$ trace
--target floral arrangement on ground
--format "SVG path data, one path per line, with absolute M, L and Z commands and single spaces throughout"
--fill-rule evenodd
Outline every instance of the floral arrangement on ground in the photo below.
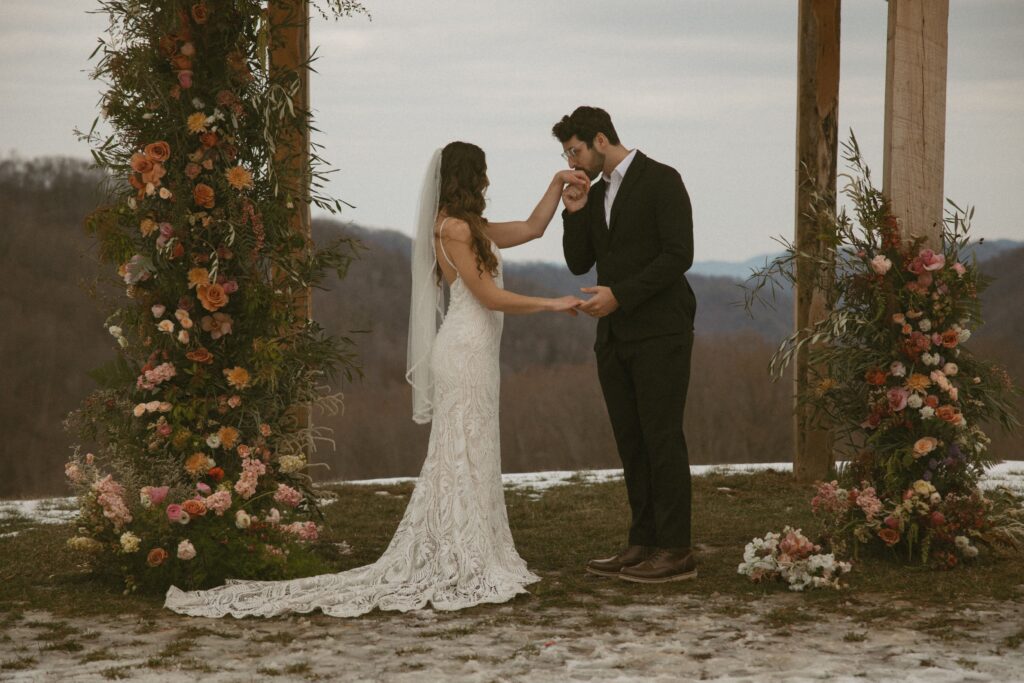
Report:
M 305 22 L 303 3 L 277 2 L 276 11 L 292 12 L 291 18 L 271 26 L 264 3 L 219 1 L 144 3 L 110 0 L 100 4 L 110 18 L 110 36 L 100 40 L 95 78 L 106 83 L 101 115 L 113 132 L 106 138 L 97 133 L 100 117 L 82 137 L 91 143 L 96 164 L 109 173 L 109 201 L 86 221 L 124 297 L 111 300 L 107 326 L 116 346 L 117 360 L 93 374 L 102 384 L 67 421 L 82 443 L 65 468 L 80 497 L 79 534 L 68 542 L 99 572 L 120 577 L 128 590 L 207 587 L 231 577 L 271 579 L 299 575 L 319 562 L 306 547 L 318 537 L 318 510 L 304 453 L 325 435 L 309 425 L 303 411 L 338 409 L 342 397 L 328 388 L 330 379 L 350 379 L 359 370 L 350 339 L 328 337 L 295 301 L 333 270 L 342 276 L 358 245 L 343 240 L 318 249 L 293 226 L 295 213 L 307 202 L 335 212 L 341 204 L 318 193 L 324 174 L 319 156 L 297 163 L 279 142 L 308 133 L 310 113 L 294 106 L 303 68 L 266 68 L 268 52 L 279 43 L 278 26 Z M 361 10 L 358 4 L 333 0 L 328 7 L 337 17 Z
M 786 253 L 753 274 L 746 303 L 762 300 L 762 289 L 784 282 L 795 283 L 797 259 L 811 261 L 821 274 L 832 305 L 826 318 L 786 339 L 772 358 L 770 371 L 778 377 L 805 345 L 812 379 L 797 402 L 813 407 L 816 424 L 832 430 L 840 459 L 847 463 L 836 480 L 819 484 L 810 505 L 819 524 L 820 544 L 839 557 L 856 560 L 863 551 L 872 549 L 948 569 L 979 556 L 979 545 L 998 553 L 1024 551 L 1024 507 L 1008 489 L 985 493 L 978 488 L 979 476 L 1001 456 L 991 452 L 983 424 L 995 424 L 1011 431 L 1019 425 L 1013 401 L 1020 395 L 1003 368 L 971 353 L 966 343 L 982 321 L 978 295 L 988 283 L 973 260 L 964 259 L 973 211 L 951 203 L 938 245 L 929 246 L 908 234 L 880 191 L 874 188 L 854 137 L 843 149 L 852 171 L 844 188 L 857 221 L 821 202 L 816 218 L 829 257 L 817 260 L 786 242 Z M 754 579 L 785 578 L 784 572 L 766 570 L 758 561 L 778 552 L 767 537 L 754 542 L 738 571 Z M 790 544 L 801 558 L 811 556 L 808 544 L 790 538 Z

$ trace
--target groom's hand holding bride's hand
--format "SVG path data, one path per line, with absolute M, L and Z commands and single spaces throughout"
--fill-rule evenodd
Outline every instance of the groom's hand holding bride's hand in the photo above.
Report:
M 574 213 L 585 206 L 590 186 L 590 179 L 583 171 L 575 170 L 565 170 L 556 174 L 556 179 L 563 183 L 562 198 L 563 204 L 570 213 Z
M 610 287 L 597 285 L 599 286 L 581 288 L 582 292 L 593 294 L 591 298 L 582 303 L 578 308 L 583 312 L 596 318 L 600 318 L 609 315 L 619 308 L 619 304 Z
M 551 311 L 568 313 L 570 315 L 574 316 L 578 315 L 577 309 L 585 302 L 577 296 L 568 295 L 551 300 Z

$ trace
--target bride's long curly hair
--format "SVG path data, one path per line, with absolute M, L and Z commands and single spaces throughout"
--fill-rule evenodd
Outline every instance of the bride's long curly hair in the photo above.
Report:
M 491 243 L 486 234 L 487 219 L 482 216 L 486 204 L 484 193 L 489 184 L 486 173 L 486 161 L 484 151 L 474 144 L 458 141 L 447 143 L 442 150 L 440 177 L 439 210 L 444 212 L 447 216 L 465 221 L 469 227 L 471 235 L 471 246 L 476 256 L 478 269 L 482 274 L 485 270 L 493 276 L 498 272 L 498 261 L 491 248 Z M 440 278 L 440 266 L 437 272 Z

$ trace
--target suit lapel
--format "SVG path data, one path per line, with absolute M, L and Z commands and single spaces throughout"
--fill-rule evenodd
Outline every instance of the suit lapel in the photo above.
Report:
M 617 192 L 610 213 L 611 217 L 611 221 L 608 232 L 613 233 L 617 224 L 617 219 L 625 199 L 633 188 L 646 167 L 647 157 L 641 152 L 637 150 L 636 154 L 627 171 Z

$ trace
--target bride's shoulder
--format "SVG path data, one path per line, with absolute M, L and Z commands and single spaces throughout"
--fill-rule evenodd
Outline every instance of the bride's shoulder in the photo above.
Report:
M 451 217 L 438 220 L 438 226 L 435 234 L 443 239 L 459 241 L 467 243 L 471 241 L 471 231 L 467 222 L 461 219 Z

